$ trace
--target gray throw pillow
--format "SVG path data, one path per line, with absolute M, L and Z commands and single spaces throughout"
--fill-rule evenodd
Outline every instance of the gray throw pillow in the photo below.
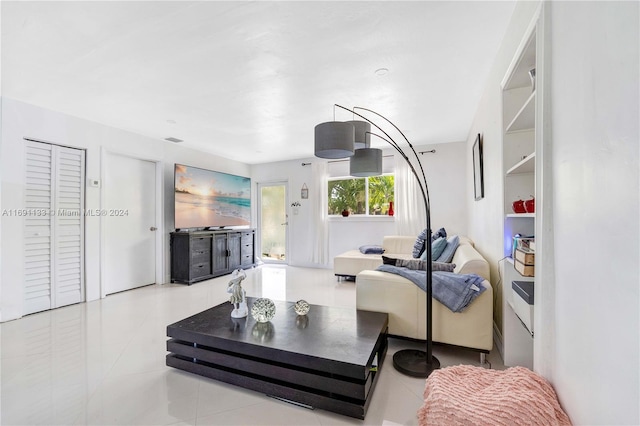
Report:
M 428 229 L 424 229 L 417 237 L 412 251 L 412 256 L 415 258 L 419 258 L 422 253 L 424 252 L 425 248 L 425 241 L 427 238 Z
M 401 259 L 391 258 L 386 256 L 382 256 L 383 264 L 388 264 L 394 266 L 401 267 L 405 267 L 409 269 L 416 270 L 426 270 L 426 262 L 421 260 L 415 259 Z M 447 272 L 451 272 L 455 269 L 456 265 L 452 263 L 432 262 L 432 272 L 440 271 Z

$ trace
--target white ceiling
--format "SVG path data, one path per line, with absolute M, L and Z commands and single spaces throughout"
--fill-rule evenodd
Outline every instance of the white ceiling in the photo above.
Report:
M 334 119 L 333 103 L 371 108 L 395 122 L 414 145 L 465 140 L 488 74 L 514 7 L 513 1 L 311 2 L 220 2 L 154 1 L 132 2 L 14 2 L 2 1 L 2 95 L 159 139 L 174 137 L 185 140 L 182 145 L 251 164 L 313 156 L 313 131 L 316 124 Z M 351 114 L 338 110 L 334 113 L 337 120 L 352 120 Z M 380 77 L 375 71 L 387 67 L 388 73 Z M 373 146 L 384 146 L 384 142 L 373 140 Z

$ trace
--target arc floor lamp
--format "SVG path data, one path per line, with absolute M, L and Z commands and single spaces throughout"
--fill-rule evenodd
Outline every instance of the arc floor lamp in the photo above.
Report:
M 316 157 L 333 159 L 350 157 L 350 171 L 353 176 L 370 176 L 382 174 L 381 163 L 382 159 L 381 150 L 370 148 L 369 139 L 371 135 L 381 138 L 394 148 L 407 163 L 419 186 L 425 206 L 427 236 L 426 245 L 426 351 L 406 349 L 396 352 L 393 357 L 393 364 L 396 369 L 404 374 L 416 377 L 428 377 L 433 370 L 440 368 L 440 362 L 432 353 L 432 258 L 430 246 L 432 233 L 430 221 L 430 206 L 427 182 L 421 162 L 414 148 L 402 131 L 391 121 L 375 111 L 361 107 L 354 107 L 350 109 L 335 103 L 335 106 L 351 113 L 365 121 L 339 122 L 335 121 L 318 124 L 315 128 L 315 153 Z M 373 121 L 355 110 L 372 114 L 390 124 L 405 140 L 419 167 L 420 175 L 416 170 L 410 158 L 400 146 L 389 134 Z M 371 125 L 380 131 L 384 136 L 370 132 Z

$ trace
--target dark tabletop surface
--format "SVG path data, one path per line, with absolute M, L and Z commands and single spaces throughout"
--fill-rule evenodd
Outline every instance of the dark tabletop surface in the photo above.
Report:
M 360 311 L 353 308 L 312 305 L 307 316 L 298 316 L 294 311 L 292 302 L 274 301 L 277 313 L 269 323 L 257 323 L 252 317 L 250 311 L 255 299 L 248 297 L 249 314 L 247 318 L 237 319 L 229 317 L 234 306 L 226 302 L 168 326 L 168 335 L 177 338 L 196 335 L 201 340 L 191 339 L 218 347 L 232 344 L 236 347 L 251 346 L 273 350 L 274 355 L 281 351 L 359 365 L 366 365 L 380 334 L 386 329 L 388 316 L 384 313 Z

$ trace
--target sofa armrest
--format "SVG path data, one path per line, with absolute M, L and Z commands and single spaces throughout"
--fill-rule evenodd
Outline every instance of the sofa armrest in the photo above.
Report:
M 397 236 L 383 236 L 383 248 L 385 253 L 392 254 L 403 254 L 411 256 L 416 237 L 410 236 Z
M 452 260 L 456 267 L 453 272 L 460 274 L 476 274 L 488 280 L 490 279 L 490 271 L 489 264 L 471 244 L 460 244 L 457 248 Z

